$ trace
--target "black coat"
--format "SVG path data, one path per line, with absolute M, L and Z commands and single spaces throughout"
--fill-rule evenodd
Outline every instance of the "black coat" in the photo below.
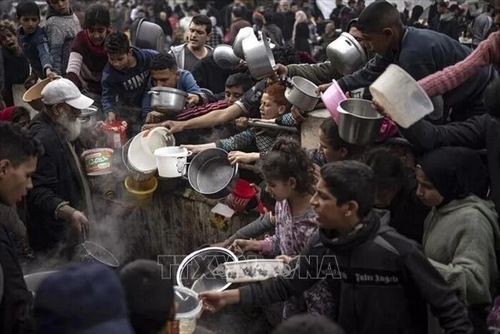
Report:
M 78 169 L 67 143 L 61 134 L 57 124 L 44 112 L 40 112 L 33 120 L 29 128 L 30 133 L 42 143 L 45 152 L 38 160 L 37 168 L 32 178 L 33 182 L 33 188 L 27 195 L 28 223 L 28 230 L 30 245 L 34 250 L 46 250 L 54 247 L 63 240 L 70 223 L 54 217 L 56 209 L 62 202 L 68 202 L 71 207 L 81 211 L 85 210 L 85 200 L 83 184 L 78 176 Z
M 33 302 L 33 296 L 28 290 L 25 283 L 21 267 L 18 260 L 13 242 L 2 222 L 0 225 L 0 262 L 3 274 L 3 284 L 4 286 L 2 299 L 0 303 L 0 333 L 7 334 L 21 334 L 34 333 L 31 313 L 31 309 Z
M 381 223 L 377 213 L 373 212 L 365 220 L 365 226 L 346 239 L 341 239 L 331 230 L 318 229 L 317 233 L 313 235 L 300 257 L 297 269 L 287 277 L 282 276 L 259 283 L 251 284 L 240 288 L 241 303 L 250 306 L 260 306 L 285 300 L 306 290 L 321 279 L 326 279 L 337 302 L 336 319 L 345 332 L 350 334 L 381 333 L 423 334 L 427 333 L 427 303 L 434 315 L 440 319 L 441 326 L 449 333 L 472 333 L 472 327 L 468 319 L 466 307 L 460 303 L 455 293 L 446 283 L 441 275 L 427 259 L 418 245 L 395 232 L 391 227 Z

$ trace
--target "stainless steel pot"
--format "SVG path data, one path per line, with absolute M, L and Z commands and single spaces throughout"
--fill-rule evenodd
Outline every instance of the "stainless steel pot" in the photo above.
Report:
M 339 115 L 339 134 L 342 139 L 352 144 L 365 145 L 369 143 L 375 139 L 379 133 L 383 120 L 383 116 L 378 113 L 373 107 L 371 101 L 360 99 L 348 99 L 339 103 L 338 109 Z
M 273 54 L 266 37 L 264 33 L 260 40 L 248 38 L 243 41 L 243 48 L 248 67 L 250 71 L 251 76 L 257 80 L 260 80 L 272 76 L 274 73 L 275 60 Z
M 230 69 L 239 63 L 241 59 L 234 54 L 233 49 L 230 45 L 225 44 L 221 44 L 216 46 L 213 54 L 214 60 L 218 66 L 224 69 Z
M 154 23 L 148 21 L 144 19 L 141 19 L 132 35 L 132 45 L 139 48 L 156 50 L 160 52 L 164 51 L 165 41 L 165 37 L 162 28 L 158 25 Z
M 163 87 L 154 87 L 147 93 L 151 95 L 151 106 L 157 111 L 163 113 L 177 113 L 183 110 L 187 102 L 188 94 L 181 90 L 173 88 Z
M 327 46 L 326 50 L 328 58 L 337 71 L 343 75 L 351 74 L 364 66 L 368 60 L 364 50 L 354 37 L 349 34 L 344 32 L 336 39 Z
M 318 86 L 306 79 L 298 76 L 295 76 L 290 79 L 289 86 L 285 91 L 285 96 L 288 102 L 302 110 L 306 111 L 310 111 L 314 109 L 320 98 L 320 95 L 318 91 Z
M 199 193 L 210 199 L 222 199 L 229 195 L 233 190 L 236 184 L 238 177 L 238 164 L 232 166 L 228 160 L 228 152 L 219 148 L 212 148 L 201 152 L 196 155 L 189 164 L 188 174 L 188 180 L 192 188 Z
M 235 55 L 241 59 L 245 59 L 245 55 L 243 50 L 243 46 L 242 42 L 246 39 L 248 38 L 252 39 L 257 40 L 254 30 L 252 27 L 245 27 L 240 29 L 237 35 L 234 40 L 233 45 L 233 51 Z
M 94 106 L 90 107 L 82 110 L 81 113 L 78 118 L 83 128 L 88 129 L 92 128 L 95 126 L 99 119 L 98 114 L 98 108 Z

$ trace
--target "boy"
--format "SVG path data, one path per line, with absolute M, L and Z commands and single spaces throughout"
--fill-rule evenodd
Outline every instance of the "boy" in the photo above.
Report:
M 306 290 L 320 279 L 325 279 L 338 302 L 335 319 L 346 332 L 351 334 L 390 333 L 422 334 L 427 333 L 427 309 L 429 305 L 433 315 L 439 318 L 441 327 L 448 333 L 473 333 L 465 306 L 459 302 L 456 295 L 414 242 L 405 239 L 382 221 L 388 212 L 374 210 L 376 186 L 373 173 L 369 167 L 357 161 L 342 161 L 328 164 L 321 168 L 321 176 L 316 186 L 316 192 L 311 200 L 319 227 L 315 235 L 311 237 L 309 244 L 292 266 L 294 270 L 287 275 L 247 285 L 238 289 L 221 292 L 206 292 L 199 294 L 209 310 L 215 311 L 229 304 L 241 303 L 247 306 L 261 306 L 285 300 Z
M 127 36 L 121 32 L 113 32 L 106 37 L 105 44 L 105 50 L 108 56 L 108 63 L 103 70 L 102 81 L 102 108 L 109 122 L 115 120 L 119 112 L 118 105 L 129 106 L 137 109 L 141 108 L 142 100 L 150 78 L 150 65 L 151 61 L 157 52 L 153 50 L 141 49 L 135 47 L 131 47 Z M 124 116 L 130 120 L 134 120 L 138 118 L 139 112 L 133 114 L 129 112 Z
M 21 26 L 17 29 L 18 42 L 22 49 L 24 55 L 28 60 L 33 71 L 32 76 L 30 79 L 36 81 L 38 78 L 43 79 L 54 76 L 56 73 L 52 71 L 52 58 L 50 54 L 47 37 L 44 28 L 40 27 L 40 10 L 37 4 L 32 1 L 28 1 L 19 3 L 16 9 L 17 17 Z
M 62 75 L 65 76 L 69 58 L 72 43 L 78 33 L 81 29 L 80 23 L 77 17 L 72 11 L 70 7 L 69 0 L 46 0 L 49 6 L 45 25 L 45 29 L 49 44 L 49 48 L 53 63 L 53 71 Z

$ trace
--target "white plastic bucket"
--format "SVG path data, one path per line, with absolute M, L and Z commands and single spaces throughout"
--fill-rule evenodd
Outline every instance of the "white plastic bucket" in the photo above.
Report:
M 171 146 L 169 147 L 163 147 L 155 150 L 154 153 L 156 160 L 158 171 L 160 177 L 169 178 L 177 178 L 182 176 L 185 172 L 185 166 L 187 162 L 187 157 L 193 154 L 185 148 L 176 146 Z
M 434 108 L 431 100 L 415 80 L 410 75 L 397 65 L 391 64 L 388 67 L 369 88 L 375 102 L 382 106 L 387 114 L 391 117 L 392 120 L 402 127 L 407 128 L 419 120 L 432 112 Z

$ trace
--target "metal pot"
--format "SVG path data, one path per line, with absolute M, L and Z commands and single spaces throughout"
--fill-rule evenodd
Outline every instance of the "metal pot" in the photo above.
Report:
M 132 45 L 144 49 L 151 49 L 156 50 L 160 52 L 164 51 L 165 39 L 164 33 L 162 28 L 158 25 L 154 23 L 148 21 L 144 19 L 141 19 L 132 35 Z
M 250 38 L 256 40 L 257 40 L 254 30 L 252 27 L 245 27 L 240 29 L 237 35 L 234 40 L 233 45 L 233 51 L 235 55 L 241 59 L 245 59 L 245 55 L 243 49 L 243 45 L 242 43 L 245 39 Z
M 94 106 L 90 107 L 82 110 L 80 115 L 79 116 L 79 120 L 82 125 L 82 128 L 89 129 L 94 127 L 98 121 L 99 120 L 98 113 L 98 108 Z
M 298 76 L 291 77 L 290 84 L 285 91 L 285 96 L 288 102 L 302 110 L 306 111 L 310 111 L 314 109 L 320 98 L 320 95 L 318 91 L 318 86 L 306 79 Z
M 248 67 L 253 78 L 260 80 L 273 75 L 274 73 L 275 60 L 272 51 L 266 38 L 264 33 L 261 40 L 254 39 L 248 38 L 243 41 L 243 48 Z
M 228 160 L 228 152 L 219 148 L 212 148 L 199 153 L 194 157 L 189 165 L 188 174 L 188 180 L 192 188 L 199 193 L 210 199 L 222 199 L 232 193 L 238 178 L 238 164 L 232 166 Z
M 349 34 L 344 32 L 336 39 L 327 46 L 326 50 L 328 58 L 337 71 L 343 75 L 351 74 L 364 66 L 368 60 L 364 50 L 354 37 Z
M 352 144 L 365 145 L 369 143 L 375 139 L 379 133 L 384 117 L 377 112 L 373 107 L 371 101 L 360 99 L 348 99 L 339 103 L 338 109 L 339 115 L 339 136 L 344 140 Z
M 154 87 L 147 93 L 151 95 L 151 106 L 157 111 L 163 113 L 177 113 L 183 110 L 187 102 L 188 94 L 181 90 L 173 88 L 163 87 Z
M 190 288 L 197 292 L 210 291 L 222 291 L 228 288 L 232 284 L 226 282 L 225 273 L 223 263 L 228 262 L 234 262 L 238 261 L 238 257 L 228 249 L 219 247 L 208 247 L 196 251 L 188 255 L 180 264 L 176 274 L 176 282 L 178 286 Z
M 218 66 L 224 69 L 230 69 L 236 65 L 240 62 L 240 58 L 235 55 L 231 46 L 226 44 L 217 45 L 213 53 L 214 60 Z

